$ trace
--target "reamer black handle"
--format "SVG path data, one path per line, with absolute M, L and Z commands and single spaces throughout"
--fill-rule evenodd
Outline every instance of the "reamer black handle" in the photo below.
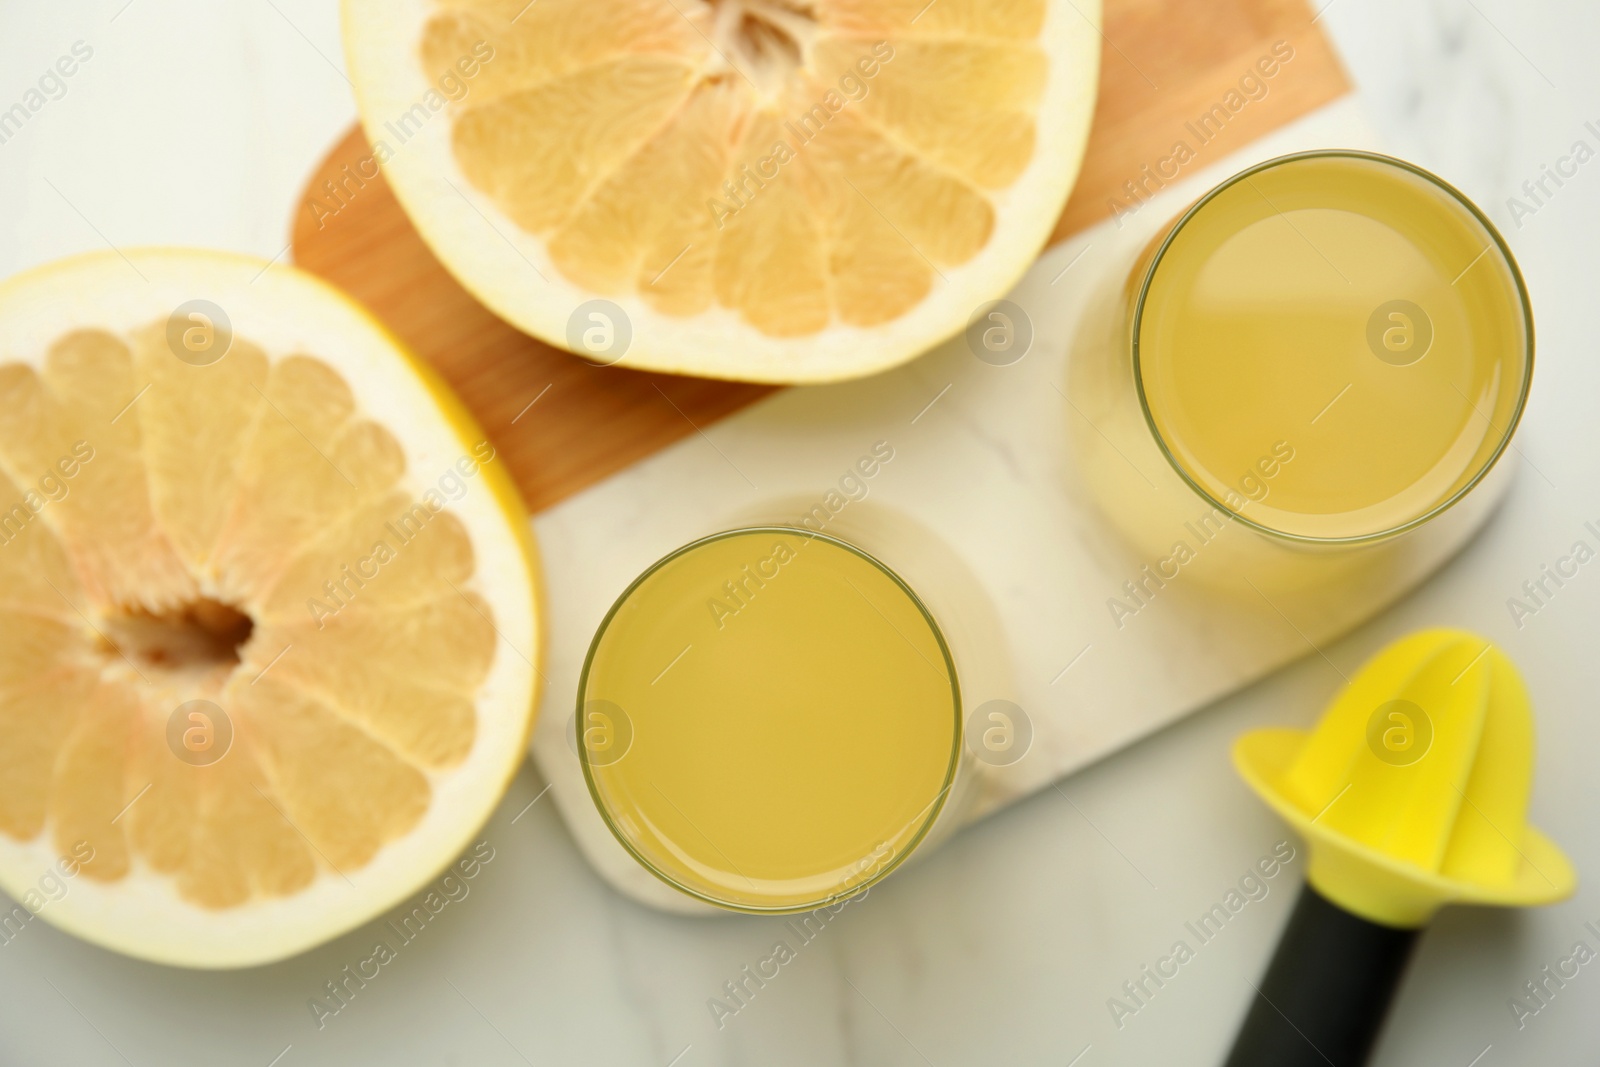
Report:
M 1420 931 L 1383 926 L 1345 911 L 1307 884 L 1303 889 L 1225 1065 L 1229 1067 L 1358 1067 L 1366 1063 Z

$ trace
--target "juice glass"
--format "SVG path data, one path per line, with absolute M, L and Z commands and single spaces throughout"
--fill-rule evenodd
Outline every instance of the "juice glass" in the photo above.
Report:
M 1532 318 L 1523 279 L 1502 237 L 1464 194 L 1418 167 L 1375 153 L 1331 150 L 1280 157 L 1251 168 L 1214 188 L 1154 235 L 1091 310 L 1075 344 L 1068 379 L 1079 467 L 1102 508 L 1147 562 L 1130 583 L 1131 608 L 1180 575 L 1260 593 L 1321 590 L 1329 603 L 1402 571 L 1427 540 L 1461 539 L 1495 498 L 1493 490 L 1474 493 L 1507 448 L 1526 401 L 1534 358 Z
M 961 694 L 951 650 L 928 608 L 894 571 L 850 542 L 802 527 L 770 525 L 734 529 L 697 540 L 654 563 L 618 598 L 594 637 L 579 683 L 577 743 L 585 778 L 603 819 L 623 846 L 655 876 L 693 897 L 721 907 L 752 912 L 809 911 L 859 894 L 900 864 L 929 834 L 949 806 L 962 762 Z

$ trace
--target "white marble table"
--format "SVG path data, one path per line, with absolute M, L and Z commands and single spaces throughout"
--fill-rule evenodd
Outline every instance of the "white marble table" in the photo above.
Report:
M 1300 857 L 1119 1030 L 1106 1004 L 1286 834 L 1227 767 L 1229 739 L 1256 724 L 1309 721 L 1340 678 L 1314 655 L 973 828 L 844 912 L 719 1030 L 706 1003 L 782 937 L 779 920 L 673 918 L 611 892 L 585 864 L 548 804 L 527 808 L 544 786 L 526 769 L 484 835 L 497 856 L 465 898 L 319 1031 L 305 1002 L 370 947 L 361 930 L 284 964 L 236 974 L 190 974 L 120 959 L 36 923 L 0 950 L 0 1063 L 297 1065 L 322 1063 L 715 1065 L 1212 1064 L 1222 1056 L 1293 897 Z M 1457 181 L 1504 227 L 1530 280 L 1540 331 L 1539 371 L 1517 461 L 1524 466 L 1505 508 L 1474 545 L 1416 595 L 1324 653 L 1344 672 L 1403 631 L 1437 622 L 1469 626 L 1502 643 L 1524 668 L 1540 713 L 1542 752 L 1532 814 L 1589 875 L 1600 869 L 1599 719 L 1600 663 L 1588 643 L 1600 628 L 1600 578 L 1583 573 L 1518 629 L 1505 602 L 1600 517 L 1600 363 L 1594 353 L 1600 161 L 1590 161 L 1553 196 L 1516 220 L 1507 201 L 1581 139 L 1600 149 L 1600 69 L 1600 9 L 1577 0 L 1334 0 L 1323 16 L 1388 147 Z M 81 39 L 94 55 L 0 152 L 0 274 L 103 244 L 193 243 L 278 255 L 303 174 L 352 119 L 333 0 L 113 0 L 51 5 L 0 0 L 0 110 Z M 1534 913 L 1448 911 L 1425 937 L 1376 1058 L 1379 1065 L 1592 1063 L 1599 1038 L 1600 971 L 1589 965 L 1519 1030 L 1506 1001 L 1580 940 L 1600 949 L 1600 897 L 1586 881 L 1572 902 Z

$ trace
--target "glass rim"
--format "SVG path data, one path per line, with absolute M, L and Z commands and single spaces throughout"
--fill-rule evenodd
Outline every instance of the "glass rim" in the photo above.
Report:
M 1315 149 L 1273 157 L 1242 170 L 1211 188 L 1186 208 L 1170 224 L 1142 278 L 1133 308 L 1130 334 L 1133 378 L 1141 412 L 1155 443 L 1174 471 L 1201 499 L 1252 529 L 1276 539 L 1307 545 L 1352 545 L 1378 542 L 1424 525 L 1462 500 L 1486 478 L 1508 448 L 1523 416 L 1531 388 L 1535 357 L 1535 330 L 1530 297 L 1519 264 L 1500 231 L 1473 201 L 1448 181 L 1417 165 L 1389 155 L 1357 149 Z M 1148 294 L 1157 270 L 1179 234 L 1214 198 L 1255 174 L 1292 163 L 1325 158 L 1348 158 L 1371 162 L 1420 177 L 1467 211 L 1484 229 L 1492 243 L 1484 250 L 1496 249 L 1513 282 L 1523 321 L 1522 381 L 1510 419 L 1491 453 L 1463 485 L 1419 516 L 1375 532 L 1333 537 L 1284 531 L 1255 520 L 1217 499 L 1184 468 L 1154 420 L 1145 388 L 1141 368 L 1140 337 Z
M 882 881 L 916 851 L 942 813 L 957 778 L 964 741 L 960 687 L 954 660 L 943 632 L 931 612 L 912 589 L 889 565 L 844 539 L 807 528 L 774 524 L 756 524 L 728 529 L 697 538 L 662 556 L 638 575 L 615 600 L 599 624 L 586 653 L 577 688 L 575 740 L 580 766 L 594 806 L 613 836 L 644 869 L 679 892 L 721 909 L 749 914 L 788 914 L 812 911 L 858 895 Z M 718 897 L 686 884 L 662 869 L 639 850 L 619 826 L 597 786 L 584 741 L 582 725 L 589 677 L 596 653 L 614 617 L 646 580 L 674 561 L 709 544 L 738 536 L 765 533 L 796 535 L 838 547 L 862 559 L 886 576 L 915 606 L 931 630 L 944 662 L 949 679 L 953 724 L 952 746 L 942 785 L 912 837 L 891 861 L 861 883 L 800 904 L 766 905 L 735 902 Z

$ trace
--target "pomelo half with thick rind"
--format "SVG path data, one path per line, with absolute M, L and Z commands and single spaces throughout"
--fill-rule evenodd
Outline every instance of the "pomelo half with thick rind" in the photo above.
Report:
M 412 894 L 472 843 L 521 762 L 533 717 L 542 634 L 535 549 L 518 497 L 493 447 L 444 387 L 356 304 L 308 274 L 244 257 L 176 249 L 94 254 L 52 264 L 0 283 L 0 887 L 17 900 L 12 927 L 42 919 L 107 948 L 166 964 L 236 967 L 287 957 L 352 928 Z
M 972 314 L 1015 284 L 1050 236 L 1078 172 L 1097 88 L 1100 4 L 1093 0 L 344 0 L 345 53 L 373 156 L 313 196 L 310 209 L 325 225 L 381 167 L 422 236 L 451 272 L 488 307 L 521 330 L 595 360 L 660 371 L 769 382 L 817 382 L 857 377 L 895 366 L 965 328 Z

